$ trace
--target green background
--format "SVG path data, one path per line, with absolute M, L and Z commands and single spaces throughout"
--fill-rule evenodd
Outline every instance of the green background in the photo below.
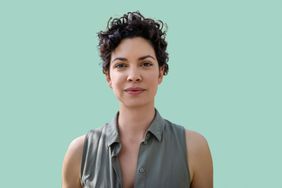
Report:
M 0 187 L 35 187 L 48 188 L 61 186 L 61 168 L 64 155 L 69 143 L 76 137 L 85 133 L 92 128 L 101 126 L 112 118 L 118 109 L 116 99 L 107 85 L 101 70 L 97 47 L 97 32 L 104 29 L 109 17 L 121 16 L 125 12 L 138 10 L 146 16 L 162 20 L 168 24 L 167 40 L 169 44 L 168 51 L 170 55 L 170 72 L 159 89 L 156 105 L 162 116 L 176 123 L 201 133 L 207 138 L 212 152 L 214 167 L 214 188 L 250 188 L 281 187 L 282 152 L 281 148 L 282 104 L 281 74 L 282 68 L 282 2 L 278 0 L 240 0 L 228 1 L 224 0 L 176 1 L 88 1 L 36 1 L 27 0 L 25 1 L 0 1 L 0 8 L 0 147 L 1 151 L 0 160 Z

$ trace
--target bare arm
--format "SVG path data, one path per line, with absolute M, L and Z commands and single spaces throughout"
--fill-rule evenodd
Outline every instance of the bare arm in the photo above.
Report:
M 84 138 L 86 136 L 82 136 L 73 140 L 69 146 L 64 158 L 62 172 L 62 188 L 81 188 L 80 179 L 80 171 L 82 154 L 83 150 Z
M 213 168 L 212 159 L 210 151 L 208 144 L 206 140 L 203 136 L 198 133 L 191 131 L 186 131 L 186 137 L 188 157 L 188 161 L 190 174 L 191 184 L 191 188 L 213 188 Z

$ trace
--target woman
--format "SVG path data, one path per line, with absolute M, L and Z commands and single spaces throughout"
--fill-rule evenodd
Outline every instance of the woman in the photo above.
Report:
M 100 55 L 103 60 L 103 72 L 109 85 L 119 101 L 119 110 L 114 120 L 100 128 L 92 130 L 86 134 L 73 140 L 68 149 L 63 162 L 63 188 L 96 187 L 115 188 L 146 187 L 179 188 L 183 187 L 190 188 L 213 188 L 213 171 L 211 155 L 206 139 L 198 133 L 187 130 L 180 126 L 163 119 L 155 107 L 154 101 L 158 86 L 168 72 L 168 55 L 166 51 L 167 44 L 162 22 L 143 17 L 139 12 L 130 12 L 119 18 L 113 19 L 108 25 L 107 30 L 99 33 L 99 43 Z

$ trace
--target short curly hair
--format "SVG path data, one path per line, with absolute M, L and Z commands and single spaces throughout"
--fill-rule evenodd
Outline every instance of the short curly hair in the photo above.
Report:
M 141 37 L 149 41 L 154 49 L 158 61 L 159 67 L 163 67 L 164 71 L 164 75 L 167 75 L 169 67 L 167 63 L 169 58 L 166 49 L 167 49 L 166 34 L 167 25 L 160 20 L 154 20 L 149 18 L 145 18 L 140 12 L 136 11 L 137 12 L 129 12 L 121 17 L 112 19 L 110 18 L 107 25 L 107 30 L 98 32 L 99 43 L 98 48 L 99 46 L 100 56 L 103 62 L 102 65 L 104 75 L 108 73 L 110 65 L 111 54 L 116 48 L 120 43 L 123 39 L 137 37 Z

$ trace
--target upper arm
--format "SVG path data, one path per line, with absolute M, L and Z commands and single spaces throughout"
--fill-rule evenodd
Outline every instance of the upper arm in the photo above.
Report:
M 80 136 L 72 141 L 69 146 L 66 153 L 63 161 L 62 174 L 62 188 L 81 188 L 80 179 L 80 172 L 81 162 L 83 150 L 84 140 L 85 136 Z
M 203 136 L 198 133 L 191 131 L 186 131 L 186 137 L 188 157 L 188 161 L 191 180 L 191 188 L 212 188 L 213 186 L 213 167 L 211 154 L 207 141 Z

